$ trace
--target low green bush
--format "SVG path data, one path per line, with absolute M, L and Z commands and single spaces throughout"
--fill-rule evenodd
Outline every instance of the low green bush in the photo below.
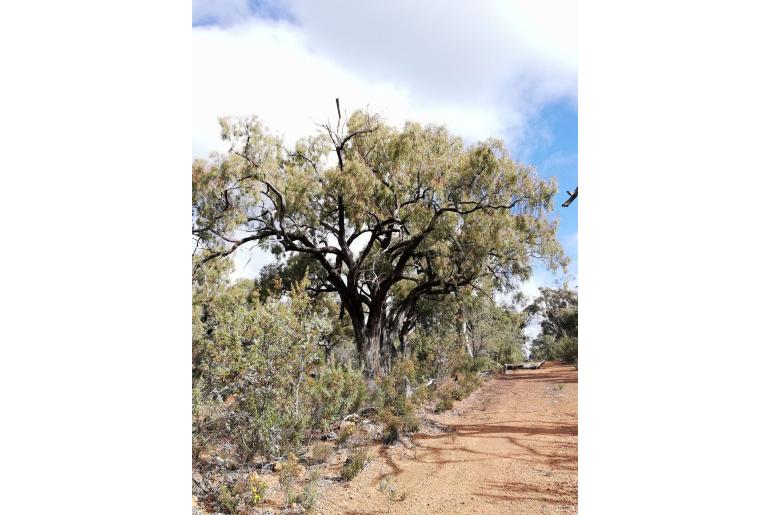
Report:
M 272 296 L 260 301 L 252 296 L 253 282 L 241 281 L 226 287 L 211 298 L 194 306 L 194 316 L 198 316 L 193 333 L 193 352 L 195 365 L 193 375 L 193 431 L 200 441 L 225 435 L 238 447 L 244 461 L 249 461 L 257 454 L 277 456 L 296 449 L 312 424 L 311 410 L 314 405 L 309 377 L 321 359 L 317 343 L 327 329 L 325 320 L 315 310 L 302 282 L 284 299 Z
M 573 364 L 578 362 L 578 340 L 576 337 L 568 336 L 564 336 L 556 341 L 553 350 L 555 359 Z
M 301 465 L 297 456 L 290 452 L 286 460 L 276 465 L 276 469 L 279 476 L 279 483 L 284 493 L 286 504 L 290 505 L 297 501 L 294 492 L 294 485 L 304 472 L 304 469 Z
M 448 410 L 452 408 L 453 404 L 452 398 L 448 396 L 441 396 L 436 403 L 434 409 L 434 413 L 441 413 Z
M 362 447 L 354 450 L 351 453 L 344 464 L 341 470 L 341 478 L 345 481 L 349 481 L 359 474 L 365 466 L 368 460 L 368 453 L 367 449 Z
M 268 487 L 267 483 L 259 477 L 257 473 L 252 473 L 244 480 L 237 480 L 230 484 L 222 484 L 219 489 L 218 494 L 216 499 L 223 509 L 232 515 L 243 511 L 250 507 L 258 506 L 263 500 Z
M 236 514 L 238 507 L 238 501 L 237 497 L 226 484 L 220 486 L 219 492 L 217 498 L 218 501 L 227 512 L 231 514 Z
M 389 501 L 393 501 L 402 500 L 405 498 L 405 494 L 402 493 L 400 497 L 397 494 L 397 490 L 394 484 L 387 478 L 384 478 L 378 485 L 378 490 L 386 495 Z
M 331 443 L 325 442 L 320 442 L 313 445 L 310 450 L 308 461 L 311 464 L 320 464 L 326 462 L 333 453 L 334 451 L 334 447 Z
M 390 444 L 398 440 L 401 431 L 403 426 L 403 422 L 401 418 L 393 413 L 390 409 L 387 409 L 381 413 L 379 418 L 384 423 L 383 443 Z
M 477 372 L 495 372 L 500 370 L 500 365 L 493 360 L 488 356 L 482 356 L 474 358 L 472 366 L 472 371 Z
M 340 427 L 338 436 L 337 441 L 339 445 L 345 445 L 355 433 L 355 424 L 351 423 L 347 423 L 343 422 Z
M 313 471 L 300 492 L 289 499 L 290 500 L 289 505 L 294 504 L 299 504 L 307 512 L 311 511 L 315 504 L 317 499 L 317 484 L 320 476 L 317 471 Z
M 417 381 L 414 361 L 402 358 L 394 362 L 388 374 L 382 377 L 378 383 L 372 399 L 374 405 L 381 412 L 388 410 L 394 415 L 401 416 L 414 413 L 415 406 L 407 396 L 406 385 L 407 381 L 410 386 L 415 385 Z
M 419 430 L 420 422 L 419 418 L 413 413 L 408 413 L 400 416 L 395 414 L 388 408 L 378 415 L 380 420 L 384 425 L 383 443 L 390 444 L 398 440 L 401 433 L 412 433 Z
M 332 422 L 357 411 L 361 406 L 366 396 L 366 384 L 361 370 L 353 367 L 332 363 L 321 368 L 316 378 L 311 380 L 311 397 L 313 406 L 312 415 L 312 422 L 314 426 L 327 430 Z
M 403 431 L 407 433 L 413 433 L 418 431 L 420 426 L 420 421 L 418 417 L 413 414 L 407 414 L 402 417 L 403 426 L 402 427 Z

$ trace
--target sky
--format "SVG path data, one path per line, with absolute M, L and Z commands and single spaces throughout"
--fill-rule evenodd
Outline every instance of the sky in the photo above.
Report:
M 481 2 L 425 0 L 418 2 L 402 0 L 357 2 L 298 0 L 193 0 L 192 55 L 193 66 L 192 153 L 194 159 L 225 148 L 219 137 L 218 116 L 258 115 L 270 129 L 282 135 L 287 143 L 316 130 L 316 124 L 336 118 L 335 98 L 339 97 L 344 111 L 367 108 L 383 115 L 388 123 L 398 126 L 408 120 L 443 124 L 469 143 L 495 136 L 503 139 L 515 160 L 536 166 L 541 177 L 556 177 L 559 187 L 553 216 L 560 220 L 558 237 L 571 261 L 568 274 L 552 274 L 537 263 L 532 278 L 522 285 L 522 291 L 531 299 L 539 287 L 567 281 L 577 286 L 577 199 L 568 209 L 560 206 L 577 183 L 577 1 L 532 1 L 490 0 Z M 236 277 L 252 277 L 272 257 L 257 251 L 236 254 Z

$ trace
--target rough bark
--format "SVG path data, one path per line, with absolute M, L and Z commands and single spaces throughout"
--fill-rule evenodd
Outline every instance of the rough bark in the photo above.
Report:
M 358 353 L 363 359 L 367 376 L 371 378 L 380 376 L 388 372 L 393 360 L 397 355 L 409 356 L 408 335 L 415 324 L 409 306 L 397 305 L 389 309 L 384 305 L 374 306 L 364 322 L 364 315 L 356 316 L 351 316 Z

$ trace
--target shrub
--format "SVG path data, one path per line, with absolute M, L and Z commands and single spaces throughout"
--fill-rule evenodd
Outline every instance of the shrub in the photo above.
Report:
M 304 468 L 300 465 L 299 460 L 295 454 L 289 453 L 287 460 L 276 465 L 279 477 L 279 483 L 284 493 L 286 504 L 289 505 L 294 504 L 296 497 L 293 492 L 293 486 L 298 479 L 304 474 Z
M 302 491 L 291 499 L 291 504 L 297 503 L 303 507 L 307 512 L 313 509 L 317 499 L 317 485 L 319 477 L 319 473 L 315 471 L 311 473 L 310 477 L 303 487 Z
M 447 396 L 441 396 L 437 402 L 434 408 L 434 413 L 441 413 L 448 410 L 452 408 L 453 404 L 452 398 Z
M 473 372 L 474 360 L 464 349 L 457 349 L 450 355 L 449 360 L 450 370 L 453 374 Z
M 553 349 L 554 353 L 554 357 L 558 360 L 573 364 L 578 362 L 578 338 L 571 336 L 564 336 L 557 340 Z
M 477 374 L 473 373 L 469 373 L 458 376 L 458 384 L 456 388 L 460 390 L 461 399 L 467 397 L 471 393 L 479 386 L 481 382 Z
M 327 461 L 334 451 L 334 447 L 332 444 L 325 442 L 319 442 L 312 446 L 310 452 L 309 463 L 314 464 L 318 464 L 323 463 Z
M 193 432 L 192 441 L 192 447 L 193 459 L 196 461 L 200 460 L 201 454 L 205 452 L 208 448 L 206 439 L 199 434 Z
M 275 456 L 296 449 L 311 424 L 312 399 L 308 376 L 321 358 L 317 343 L 325 329 L 325 319 L 316 313 L 304 289 L 306 282 L 300 283 L 286 299 L 270 297 L 261 302 L 252 295 L 253 282 L 246 281 L 233 284 L 199 305 L 194 304 L 194 313 L 200 317 L 193 333 L 194 369 L 193 413 L 199 436 L 226 436 L 237 445 L 245 459 L 249 460 L 258 453 Z
M 378 485 L 378 490 L 386 494 L 386 495 L 390 501 L 394 501 L 398 498 L 396 495 L 397 491 L 394 485 L 390 481 L 390 480 L 386 478 L 381 481 Z
M 255 506 L 259 504 L 263 499 L 268 487 L 267 483 L 260 478 L 256 473 L 252 473 L 247 479 L 248 493 L 249 495 L 248 500 L 248 504 Z
M 397 415 L 389 408 L 385 408 L 379 415 L 380 421 L 384 424 L 383 443 L 390 444 L 398 440 L 401 433 L 412 433 L 418 430 L 420 425 L 420 420 L 412 412 L 401 415 Z
M 343 422 L 340 427 L 339 435 L 337 440 L 340 445 L 344 445 L 350 438 L 355 432 L 355 424 L 351 423 L 347 423 Z
M 402 417 L 403 425 L 403 431 L 409 433 L 413 433 L 418 431 L 420 426 L 420 421 L 418 417 L 413 414 L 407 414 Z
M 408 380 L 410 385 L 415 385 L 416 381 L 415 365 L 414 361 L 402 358 L 394 362 L 388 374 L 382 377 L 378 383 L 376 389 L 373 393 L 373 403 L 380 413 L 387 410 L 398 416 L 414 413 L 414 406 L 407 396 L 405 389 L 405 380 Z
M 368 460 L 368 453 L 366 448 L 359 448 L 352 451 L 341 469 L 341 478 L 345 481 L 349 481 L 361 472 Z
M 401 431 L 403 426 L 403 422 L 401 418 L 393 413 L 389 410 L 387 410 L 379 416 L 385 425 L 383 436 L 383 443 L 388 444 L 388 445 L 398 440 Z
M 217 497 L 217 501 L 228 513 L 233 514 L 243 511 L 247 507 L 253 507 L 259 505 L 263 500 L 268 487 L 266 483 L 255 473 L 253 473 L 244 480 L 238 480 L 229 485 L 225 484 L 221 484 Z
M 348 414 L 356 412 L 361 406 L 366 395 L 366 384 L 361 370 L 348 366 L 333 363 L 322 368 L 316 379 L 311 381 L 311 395 L 313 406 L 312 418 L 313 424 L 327 430 L 330 422 L 341 418 Z
M 464 373 L 460 372 L 455 374 L 456 380 L 446 379 L 437 390 L 438 401 L 434 410 L 438 413 L 445 411 L 453 406 L 453 401 L 462 400 L 475 390 L 479 386 L 481 381 L 476 373 Z
M 430 400 L 434 397 L 436 390 L 434 386 L 419 385 L 418 387 L 414 389 L 413 394 L 411 399 L 412 403 L 416 405 L 420 405 Z
M 488 356 L 482 356 L 474 358 L 472 369 L 475 372 L 492 372 L 500 370 L 500 365 L 494 361 Z
M 233 493 L 228 486 L 223 484 L 221 485 L 217 499 L 222 506 L 226 509 L 228 513 L 233 514 L 237 513 L 238 501 L 237 497 Z
M 450 389 L 450 391 L 449 395 L 453 401 L 459 401 L 461 400 L 465 397 L 465 393 L 463 388 L 459 385 L 456 386 Z

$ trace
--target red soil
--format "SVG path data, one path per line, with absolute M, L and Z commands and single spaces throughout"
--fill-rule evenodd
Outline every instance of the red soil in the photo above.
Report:
M 349 483 L 336 484 L 324 490 L 316 508 L 317 513 L 507 513 L 577 513 L 577 372 L 573 366 L 549 362 L 538 370 L 519 370 L 492 378 L 467 399 L 456 404 L 452 411 L 442 415 L 431 415 L 430 419 L 448 428 L 444 431 L 426 431 L 413 437 L 413 446 L 374 447 L 371 453 L 374 458 L 362 473 Z

